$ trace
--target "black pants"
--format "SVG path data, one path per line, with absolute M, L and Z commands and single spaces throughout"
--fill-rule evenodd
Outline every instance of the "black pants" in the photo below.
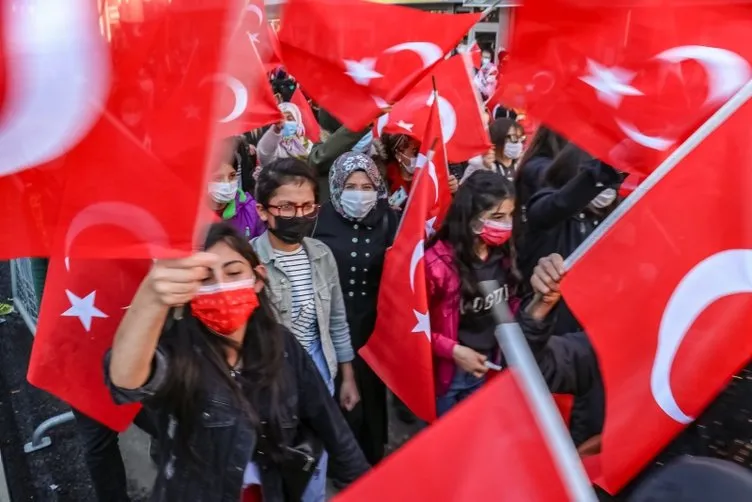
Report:
M 374 466 L 383 459 L 388 438 L 387 394 L 385 385 L 360 356 L 356 355 L 352 363 L 356 382 L 360 394 L 361 400 L 351 412 L 342 411 L 360 447 L 369 463 Z M 337 396 L 341 382 L 339 374 L 336 382 Z
M 92 479 L 92 483 L 99 502 L 130 502 L 127 492 L 125 469 L 119 447 L 118 433 L 110 428 L 74 409 L 72 410 L 76 419 L 77 430 L 84 447 L 85 459 Z M 135 418 L 133 423 L 153 437 L 156 435 L 156 429 L 146 412 L 142 410 Z

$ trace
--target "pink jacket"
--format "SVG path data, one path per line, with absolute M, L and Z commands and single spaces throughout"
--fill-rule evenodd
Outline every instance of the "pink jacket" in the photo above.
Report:
M 458 342 L 458 332 L 460 317 L 460 278 L 453 261 L 453 251 L 451 246 L 442 241 L 438 241 L 433 246 L 426 250 L 424 258 L 431 329 L 431 339 L 434 358 L 433 363 L 434 369 L 436 396 L 442 396 L 447 392 L 454 376 L 455 366 L 452 354 L 455 346 Z M 514 313 L 519 305 L 519 298 L 510 298 L 510 307 Z

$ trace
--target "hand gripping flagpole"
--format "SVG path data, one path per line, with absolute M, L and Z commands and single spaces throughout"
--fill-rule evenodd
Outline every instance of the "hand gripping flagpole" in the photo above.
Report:
M 698 146 L 702 142 L 752 97 L 752 80 L 749 80 L 735 95 L 720 108 L 683 143 L 670 155 L 636 188 L 634 192 L 621 203 L 614 210 L 586 239 L 564 262 L 565 268 L 569 269 L 613 227 L 621 217 L 629 211 L 640 199 Z
M 515 321 L 506 303 L 500 302 L 491 309 L 497 324 L 495 335 L 509 366 L 519 372 L 522 391 L 531 407 L 538 425 L 547 444 L 562 481 L 569 495 L 570 500 L 578 502 L 597 502 L 596 496 L 563 420 L 519 325 Z M 480 292 L 485 295 L 491 294 L 500 287 L 498 281 L 484 281 L 479 283 Z

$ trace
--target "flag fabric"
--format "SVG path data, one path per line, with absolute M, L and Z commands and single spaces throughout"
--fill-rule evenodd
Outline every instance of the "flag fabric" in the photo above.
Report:
M 67 259 L 56 257 L 50 260 L 41 311 L 29 364 L 28 379 L 31 384 L 54 395 L 90 417 L 117 431 L 125 431 L 141 407 L 137 405 L 116 406 L 104 382 L 103 356 L 112 344 L 114 334 L 140 283 L 152 265 L 150 260 L 105 260 Z
M 606 392 L 606 417 L 600 459 L 605 488 L 614 493 L 626 484 L 714 399 L 735 372 L 747 363 L 752 353 L 752 317 L 748 316 L 752 305 L 752 240 L 749 202 L 751 149 L 747 127 L 752 119 L 752 103 L 746 103 L 649 191 L 570 269 L 561 286 L 567 304 L 582 324 L 598 354 Z
M 350 130 L 362 130 L 382 113 L 383 109 L 399 100 L 449 52 L 480 18 L 480 14 L 435 14 L 407 7 L 381 4 L 362 0 L 290 0 L 284 5 L 279 40 L 285 65 L 312 98 Z
M 305 134 L 307 138 L 315 143 L 321 142 L 321 128 L 308 101 L 298 85 L 292 96 L 290 101 L 298 107 L 301 113 L 303 125 L 305 129 Z
M 336 498 L 335 502 L 409 502 L 420 501 L 443 502 L 462 502 L 480 500 L 543 502 L 563 502 L 569 499 L 554 462 L 547 443 L 537 425 L 534 413 L 529 407 L 519 383 L 519 377 L 513 369 L 501 373 L 431 426 L 387 458 Z M 571 405 L 571 396 L 554 396 L 563 414 L 568 415 Z
M 429 112 L 421 140 L 421 144 L 416 167 L 427 167 L 427 174 L 431 178 L 434 189 L 434 198 L 426 220 L 425 229 L 427 236 L 431 236 L 441 227 L 452 201 L 452 196 L 449 186 L 449 171 L 447 161 L 447 154 L 443 138 L 443 123 L 440 117 L 440 104 L 443 98 L 438 92 L 431 93 Z
M 479 94 L 472 81 L 467 55 L 460 54 L 441 62 L 403 98 L 395 104 L 382 123 L 383 132 L 395 134 L 408 134 L 420 140 L 425 134 L 425 126 L 428 122 L 427 118 L 433 102 L 434 80 L 439 94 L 438 108 L 441 119 L 441 125 L 448 163 L 459 163 L 487 152 L 491 146 L 487 127 L 481 114 L 481 103 Z
M 417 170 L 411 191 L 394 244 L 386 253 L 379 294 L 376 326 L 366 345 L 358 353 L 387 386 L 422 420 L 430 422 L 436 419 L 435 397 L 430 326 L 424 264 L 424 250 L 427 222 L 435 204 L 438 187 L 436 177 L 429 175 L 429 167 Z
M 525 109 L 530 115 L 563 134 L 595 156 L 620 169 L 644 175 L 649 174 L 666 156 L 752 77 L 752 48 L 746 40 L 752 28 L 752 5 L 742 2 L 668 2 L 656 0 L 632 4 L 567 0 L 530 0 L 516 13 L 511 44 L 511 56 L 504 70 L 504 101 L 508 107 Z
M 219 101 L 217 105 L 219 121 L 217 136 L 228 137 L 241 134 L 267 125 L 279 122 L 283 117 L 273 93 L 262 56 L 259 51 L 260 45 L 253 42 L 254 32 L 238 30 L 232 38 L 228 48 L 228 68 L 226 73 L 216 76 L 213 80 L 217 87 Z M 245 18 L 250 17 L 246 10 Z M 255 19 L 255 14 L 251 16 Z
M 198 69 L 192 74 L 203 79 L 220 72 L 227 20 L 233 13 L 227 2 L 210 2 L 203 4 L 182 0 L 156 5 L 142 16 L 146 25 L 140 30 L 131 22 L 128 36 L 110 26 L 112 37 L 127 36 L 128 43 L 109 43 L 102 35 L 98 10 L 89 0 L 73 0 L 57 7 L 8 9 L 3 16 L 2 35 L 15 42 L 3 45 L 4 91 L 0 106 L 0 227 L 14 230 L 0 233 L 0 257 L 65 255 L 77 257 L 121 257 L 134 258 L 168 254 L 168 249 L 183 253 L 192 249 L 198 207 L 206 202 L 205 163 L 216 140 L 211 110 L 215 95 L 215 87 L 195 85 L 189 102 L 172 99 L 184 83 L 188 67 Z M 169 105 L 158 126 L 153 121 Z M 175 210 L 174 200 L 180 200 L 180 210 Z
M 476 40 L 473 44 L 469 47 L 467 52 L 470 56 L 473 67 L 477 70 L 481 69 L 482 63 L 482 52 Z
M 261 60 L 268 70 L 272 70 L 283 64 L 279 55 L 279 44 L 274 30 L 268 20 L 263 0 L 247 0 L 247 4 L 243 12 L 241 20 L 240 35 L 255 46 Z

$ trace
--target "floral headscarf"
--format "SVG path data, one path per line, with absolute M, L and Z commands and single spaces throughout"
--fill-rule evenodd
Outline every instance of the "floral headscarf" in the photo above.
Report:
M 379 200 L 386 200 L 388 196 L 385 183 L 376 165 L 372 159 L 365 154 L 352 152 L 346 152 L 336 159 L 331 168 L 329 174 L 329 182 L 331 202 L 335 210 L 341 215 L 348 218 L 341 206 L 341 197 L 346 181 L 351 174 L 356 171 L 363 171 L 373 183 L 375 185 Z
M 290 113 L 298 126 L 295 136 L 281 139 L 278 148 L 278 158 L 293 157 L 306 160 L 312 148 L 312 144 L 305 136 L 305 128 L 303 124 L 302 115 L 299 108 L 295 104 L 287 102 L 279 103 L 279 108 L 282 113 Z

